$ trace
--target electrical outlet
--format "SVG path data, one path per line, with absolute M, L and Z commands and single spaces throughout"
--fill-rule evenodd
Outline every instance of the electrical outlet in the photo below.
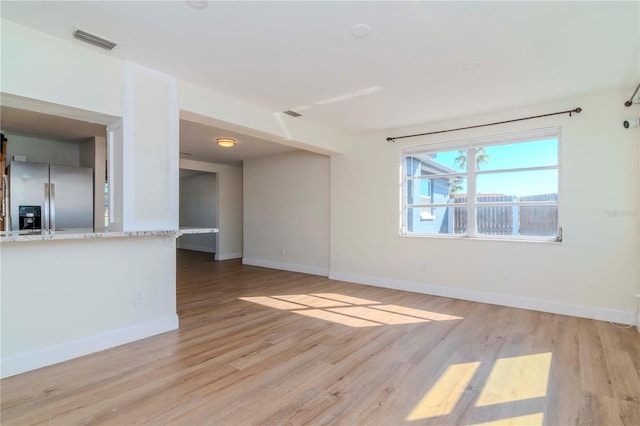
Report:
M 143 294 L 141 289 L 135 289 L 133 290 L 132 299 L 132 304 L 135 305 L 139 305 L 143 304 Z
M 422 271 L 426 271 L 428 270 L 428 266 L 427 262 L 423 262 L 422 265 Z
M 285 256 L 286 252 L 284 247 L 282 248 L 281 249 L 281 256 Z

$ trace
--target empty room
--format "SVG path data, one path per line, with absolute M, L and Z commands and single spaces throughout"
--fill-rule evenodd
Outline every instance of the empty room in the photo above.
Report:
M 1 1 L 0 128 L 2 132 L 0 206 L 0 420 L 3 425 L 55 424 L 156 425 L 640 425 L 640 1 L 541 2 L 371 1 Z

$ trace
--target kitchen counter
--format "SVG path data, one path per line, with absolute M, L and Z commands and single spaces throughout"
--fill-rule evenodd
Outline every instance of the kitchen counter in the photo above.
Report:
M 0 232 L 0 243 L 36 241 L 57 240 L 72 240 L 83 239 L 106 238 L 147 237 L 145 236 L 164 236 L 176 238 L 186 234 L 194 234 L 217 233 L 219 228 L 181 228 L 177 230 L 132 231 L 116 231 L 94 232 L 64 231 L 18 231 Z

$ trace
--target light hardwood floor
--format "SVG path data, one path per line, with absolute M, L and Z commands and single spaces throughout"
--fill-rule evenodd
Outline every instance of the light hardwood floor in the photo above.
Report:
M 238 261 L 213 262 L 208 254 L 179 250 L 177 295 L 181 329 L 1 381 L 1 425 L 57 424 L 174 425 L 220 424 L 236 425 L 327 424 L 359 425 L 442 424 L 640 425 L 640 336 L 635 329 L 619 329 L 603 322 L 344 283 L 309 275 L 244 266 Z

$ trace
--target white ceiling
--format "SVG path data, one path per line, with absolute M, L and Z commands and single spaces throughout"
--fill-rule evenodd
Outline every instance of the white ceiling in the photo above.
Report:
M 294 148 L 205 125 L 181 119 L 180 124 L 180 158 L 238 166 L 242 166 L 242 161 L 247 159 L 293 151 Z M 44 139 L 78 143 L 94 136 L 106 137 L 106 126 L 98 124 L 15 108 L 2 105 L 0 109 L 0 128 L 4 132 Z M 230 137 L 238 141 L 234 148 L 223 148 L 216 145 L 216 139 L 220 137 Z
M 106 137 L 106 125 L 92 123 L 35 112 L 9 107 L 2 105 L 0 108 L 0 127 L 3 132 L 18 134 L 37 138 L 76 143 L 82 142 L 93 136 L 99 136 Z
M 294 151 L 294 148 L 241 134 L 181 119 L 180 124 L 180 158 L 185 159 L 240 166 L 243 160 L 247 160 L 252 158 Z M 231 148 L 224 148 L 217 145 L 216 139 L 221 137 L 228 137 L 236 140 L 236 145 Z
M 531 104 L 606 88 L 635 86 L 639 80 L 640 2 L 443 2 L 393 1 L 245 2 L 127 1 L 39 2 L 2 0 L 2 17 L 56 36 L 70 39 L 72 30 L 77 27 L 122 43 L 109 54 L 142 64 L 273 111 L 295 109 L 304 114 L 302 119 L 349 134 L 411 125 Z M 365 23 L 372 27 L 368 38 L 351 35 L 352 26 Z M 198 9 L 188 3 L 207 6 Z

